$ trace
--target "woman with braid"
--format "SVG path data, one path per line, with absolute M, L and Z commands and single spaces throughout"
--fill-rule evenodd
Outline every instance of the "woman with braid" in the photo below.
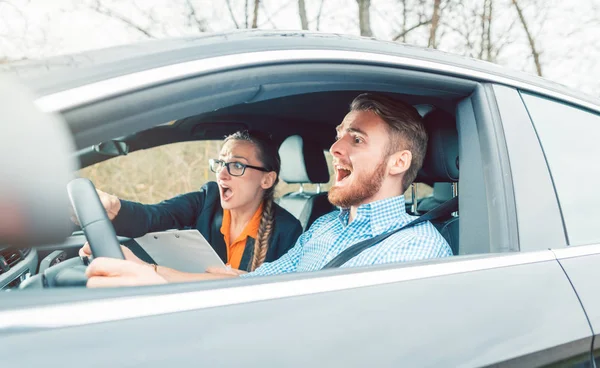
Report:
M 295 243 L 302 232 L 302 227 L 296 218 L 274 202 L 274 189 L 279 179 L 280 159 L 276 146 L 269 137 L 259 132 L 242 131 L 232 134 L 226 138 L 218 159 L 210 159 L 210 168 L 216 175 L 216 182 L 208 182 L 199 191 L 181 195 L 154 205 L 148 205 L 122 200 L 113 195 L 97 191 L 118 235 L 133 238 L 142 236 L 146 233 L 174 229 L 195 228 L 205 237 L 221 258 L 232 270 L 227 272 L 236 274 L 253 271 L 264 262 L 272 262 L 284 255 Z M 122 247 L 126 259 L 151 267 L 169 282 L 192 281 L 201 275 L 182 272 L 158 265 L 147 264 L 134 255 L 128 248 Z M 91 252 L 88 243 L 79 252 L 81 256 L 89 256 Z M 224 271 L 213 268 L 207 271 L 220 273 Z

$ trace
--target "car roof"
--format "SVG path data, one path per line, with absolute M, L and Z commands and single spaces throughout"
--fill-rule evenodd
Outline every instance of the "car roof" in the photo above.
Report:
M 488 80 L 500 79 L 503 84 L 517 86 L 527 85 L 573 98 L 583 102 L 589 107 L 600 109 L 600 100 L 571 89 L 565 86 L 530 74 L 514 71 L 495 64 L 426 48 L 417 47 L 399 43 L 345 35 L 295 31 L 286 32 L 281 31 L 244 30 L 220 33 L 204 34 L 193 37 L 155 40 L 85 52 L 77 54 L 53 57 L 43 60 L 19 62 L 0 66 L 1 71 L 15 73 L 40 97 L 101 81 L 137 72 L 190 61 L 227 55 L 267 51 L 298 50 L 324 50 L 349 51 L 396 56 L 416 61 L 416 68 L 421 63 L 435 63 L 443 71 L 452 75 L 452 67 L 459 67 L 473 72 L 473 80 L 485 75 Z

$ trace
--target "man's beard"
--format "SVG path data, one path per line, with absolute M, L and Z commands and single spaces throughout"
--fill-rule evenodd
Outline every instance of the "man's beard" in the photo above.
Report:
M 328 193 L 328 200 L 334 205 L 343 208 L 347 208 L 358 205 L 362 203 L 369 198 L 375 195 L 380 189 L 383 183 L 387 164 L 385 157 L 371 174 L 363 174 L 361 176 L 354 178 L 355 182 L 348 186 L 342 188 L 332 187 Z

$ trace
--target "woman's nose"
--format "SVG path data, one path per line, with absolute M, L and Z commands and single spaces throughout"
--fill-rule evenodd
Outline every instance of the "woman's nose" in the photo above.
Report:
M 230 178 L 230 176 L 226 167 L 224 165 L 221 170 L 217 173 L 216 174 L 217 179 L 220 180 L 225 180 Z

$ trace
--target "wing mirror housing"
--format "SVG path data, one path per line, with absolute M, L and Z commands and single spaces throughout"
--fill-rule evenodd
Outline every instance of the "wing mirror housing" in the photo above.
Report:
M 112 157 L 128 155 L 129 151 L 129 146 L 127 142 L 120 140 L 110 140 L 96 145 L 93 147 L 94 151 L 103 155 Z

